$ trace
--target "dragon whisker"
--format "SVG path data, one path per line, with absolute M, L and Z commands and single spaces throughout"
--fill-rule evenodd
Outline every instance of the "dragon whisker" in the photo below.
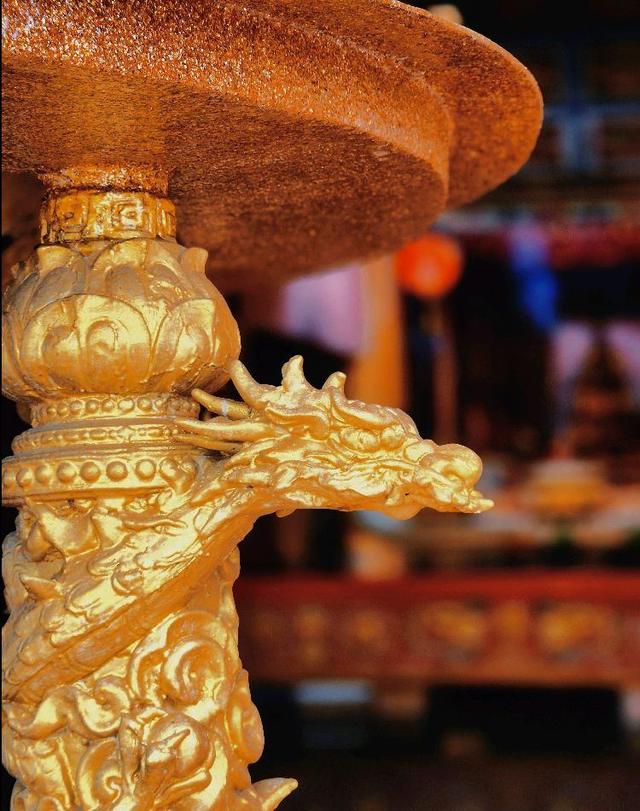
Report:
M 192 390 L 192 396 L 199 404 L 203 406 L 210 412 L 232 419 L 244 419 L 249 417 L 251 413 L 250 408 L 243 403 L 215 396 L 207 393 L 199 389 Z
M 177 441 L 185 444 L 189 444 L 203 449 L 219 451 L 225 453 L 235 453 L 245 448 L 244 444 L 225 441 L 214 440 L 200 435 L 190 434 L 176 434 L 173 438 Z

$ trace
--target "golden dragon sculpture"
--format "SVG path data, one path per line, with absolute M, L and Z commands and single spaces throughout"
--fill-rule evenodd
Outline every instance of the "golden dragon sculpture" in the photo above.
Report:
M 17 438 L 3 471 L 3 499 L 20 510 L 16 530 L 4 543 L 3 568 L 10 616 L 3 632 L 4 663 L 3 758 L 18 781 L 12 797 L 12 811 L 148 811 L 271 811 L 295 788 L 295 780 L 273 779 L 252 784 L 248 769 L 264 749 L 262 727 L 238 653 L 233 584 L 239 573 L 238 545 L 259 516 L 302 508 L 375 509 L 403 519 L 426 507 L 444 511 L 480 512 L 491 505 L 474 488 L 482 470 L 479 458 L 469 449 L 422 440 L 410 418 L 400 411 L 347 399 L 344 374 L 336 373 L 318 390 L 306 382 L 300 356 L 286 363 L 280 387 L 259 385 L 239 360 L 239 331 L 222 297 L 204 275 L 205 252 L 181 247 L 174 240 L 175 217 L 170 201 L 141 193 L 88 190 L 51 193 L 42 210 L 43 243 L 28 261 L 17 267 L 5 301 L 3 327 L 3 391 L 26 406 L 34 427 Z M 230 377 L 243 402 L 206 394 Z M 197 419 L 203 405 L 210 418 Z

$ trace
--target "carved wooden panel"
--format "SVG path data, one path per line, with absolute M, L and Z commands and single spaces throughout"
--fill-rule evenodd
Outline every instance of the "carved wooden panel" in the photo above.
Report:
M 245 661 L 257 678 L 288 681 L 309 678 L 415 679 L 434 682 L 630 685 L 640 682 L 640 574 L 601 572 L 588 573 L 442 574 L 376 582 L 306 577 L 246 579 L 236 588 L 242 625 L 241 644 Z

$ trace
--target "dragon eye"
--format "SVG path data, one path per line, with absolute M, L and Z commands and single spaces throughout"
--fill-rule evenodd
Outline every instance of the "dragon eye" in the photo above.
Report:
M 341 439 L 343 444 L 352 449 L 358 451 L 373 451 L 378 449 L 380 445 L 378 439 L 374 433 L 368 430 L 364 429 L 347 428 L 341 432 Z
M 407 460 L 414 463 L 419 462 L 434 453 L 436 446 L 431 440 L 419 440 L 406 446 L 404 450 L 404 455 Z
M 384 446 L 393 449 L 399 447 L 402 443 L 404 439 L 404 431 L 400 425 L 393 425 L 385 428 L 382 433 L 381 439 Z

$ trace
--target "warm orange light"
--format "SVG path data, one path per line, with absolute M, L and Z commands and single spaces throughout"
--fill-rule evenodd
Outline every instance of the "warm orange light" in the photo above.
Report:
M 399 283 L 404 290 L 421 298 L 438 299 L 450 292 L 457 283 L 462 273 L 463 263 L 463 255 L 458 243 L 451 238 L 441 234 L 431 233 L 407 245 L 396 254 L 395 267 Z

